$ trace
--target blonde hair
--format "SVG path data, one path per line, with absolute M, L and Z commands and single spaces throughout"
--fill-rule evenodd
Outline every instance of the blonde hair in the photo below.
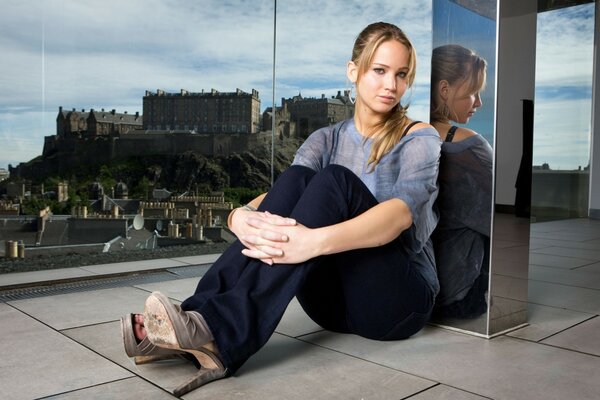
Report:
M 454 44 L 439 46 L 433 50 L 432 57 L 430 122 L 444 122 L 451 118 L 450 111 L 445 103 L 441 98 L 439 91 L 439 82 L 445 80 L 452 86 L 459 86 L 467 82 L 465 95 L 470 95 L 480 92 L 485 87 L 486 81 L 486 70 L 487 62 L 473 51 L 462 46 Z
M 358 67 L 358 76 L 357 83 L 370 67 L 375 53 L 381 44 L 388 41 L 395 40 L 406 46 L 409 52 L 408 69 L 406 79 L 408 89 L 412 86 L 415 78 L 416 68 L 416 52 L 410 41 L 403 31 L 395 25 L 383 22 L 378 22 L 369 25 L 359 34 L 354 44 L 351 61 Z M 403 106 L 399 103 L 377 124 L 373 136 L 373 144 L 368 163 L 373 170 L 384 155 L 388 153 L 400 140 L 404 129 L 408 123 L 407 114 L 408 106 Z

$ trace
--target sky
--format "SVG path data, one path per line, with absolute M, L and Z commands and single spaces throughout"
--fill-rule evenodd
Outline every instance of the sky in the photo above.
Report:
M 192 2 L 181 0 L 84 0 L 68 2 L 61 0 L 22 0 L 4 4 L 0 19 L 0 50 L 4 56 L 0 68 L 0 169 L 29 160 L 42 153 L 44 136 L 55 135 L 58 109 L 115 109 L 119 112 L 142 113 L 142 98 L 146 90 L 176 92 L 185 89 L 193 92 L 214 89 L 224 92 L 240 89 L 249 92 L 254 88 L 259 91 L 263 109 L 272 105 L 274 0 L 200 0 Z M 306 97 L 332 96 L 350 87 L 344 72 L 355 37 L 368 23 L 382 20 L 399 25 L 412 40 L 418 55 L 417 82 L 402 102 L 410 102 L 409 114 L 415 119 L 428 120 L 430 57 L 432 46 L 432 6 L 429 0 L 384 0 L 375 2 L 358 0 L 278 0 L 276 19 L 277 29 L 275 103 L 299 93 Z M 540 70 L 537 77 L 540 90 L 536 92 L 536 116 L 545 111 L 556 117 L 556 110 L 580 109 L 591 86 L 591 50 L 593 27 L 593 13 L 570 11 L 569 15 L 548 16 L 545 25 L 539 23 L 538 60 L 552 59 L 567 49 L 575 54 Z M 585 162 L 582 157 L 574 162 L 565 159 L 564 141 L 560 152 L 551 147 L 554 140 L 543 139 L 535 143 L 544 151 L 534 153 L 534 160 L 566 168 Z M 584 155 L 585 142 L 579 129 L 561 129 L 562 136 L 577 135 L 568 141 L 575 154 Z M 557 87 L 556 81 L 569 88 L 552 96 Z M 552 121 L 535 128 L 547 133 Z M 494 112 L 490 107 L 484 120 L 490 119 Z M 582 113 L 580 122 L 590 118 Z M 577 33 L 580 27 L 590 33 Z
M 538 14 L 537 24 L 535 105 L 534 114 L 534 142 L 533 165 L 549 164 L 550 168 L 563 170 L 583 168 L 589 165 L 591 126 L 591 106 L 593 55 L 594 3 L 545 12 Z
M 142 98 L 146 90 L 177 92 L 181 89 L 196 92 L 213 88 L 223 92 L 259 90 L 262 110 L 272 104 L 272 79 L 274 2 L 270 0 L 237 1 L 209 0 L 193 1 L 177 0 L 79 1 L 75 2 L 22 0 L 4 4 L 0 19 L 0 50 L 5 56 L 0 68 L 0 168 L 29 160 L 42 153 L 44 136 L 55 134 L 58 109 L 115 109 L 119 112 L 142 113 Z M 411 103 L 418 117 L 427 118 L 429 61 L 427 56 L 431 50 L 431 3 L 421 0 L 423 6 L 415 7 L 413 0 L 367 2 L 357 1 L 278 0 L 277 7 L 276 103 L 301 92 L 303 96 L 335 96 L 338 90 L 349 89 L 345 69 L 355 37 L 369 23 L 384 19 L 402 27 L 416 45 L 421 60 Z

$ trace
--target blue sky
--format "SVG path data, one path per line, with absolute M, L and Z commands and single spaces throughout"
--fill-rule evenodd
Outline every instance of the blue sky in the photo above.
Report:
M 435 4 L 433 16 L 433 23 L 435 27 L 432 40 L 434 48 L 446 44 L 459 44 L 472 50 L 487 61 L 487 86 L 481 94 L 482 105 L 466 126 L 484 136 L 493 147 L 494 123 L 495 74 L 496 74 L 495 62 L 496 22 L 488 18 L 485 18 L 450 1 L 440 0 L 435 0 Z
M 536 82 L 534 128 L 534 148 L 533 161 L 534 165 L 549 164 L 552 169 L 575 169 L 589 165 L 591 117 L 591 102 L 593 55 L 594 3 L 582 5 L 538 14 L 538 38 L 536 52 Z
M 21 0 L 4 4 L 0 19 L 0 50 L 5 56 L 0 69 L 0 168 L 28 160 L 42 153 L 44 136 L 54 134 L 58 107 L 82 109 L 114 109 L 131 113 L 142 112 L 142 97 L 146 90 L 162 89 L 176 93 L 182 88 L 192 91 L 215 89 L 225 91 L 258 89 L 262 102 L 262 109 L 271 105 L 272 89 L 273 0 L 237 1 L 207 0 L 192 2 L 181 0 L 76 1 L 78 2 Z M 279 0 L 277 18 L 277 71 L 276 102 L 301 92 L 305 96 L 335 95 L 337 91 L 349 88 L 345 75 L 345 68 L 355 36 L 367 24 L 381 19 L 398 24 L 409 34 L 419 52 L 420 66 L 412 103 L 417 117 L 424 119 L 427 115 L 429 61 L 427 56 L 431 50 L 431 4 L 427 1 L 417 8 L 411 0 L 367 2 L 359 1 L 303 1 Z
M 273 0 L 242 1 L 202 0 L 191 2 L 183 0 L 117 0 L 65 2 L 61 0 L 22 0 L 4 4 L 0 19 L 0 50 L 4 56 L 0 68 L 0 168 L 30 160 L 42 152 L 44 136 L 55 134 L 55 121 L 59 106 L 69 109 L 114 109 L 131 113 L 142 112 L 142 97 L 146 90 L 162 89 L 173 92 L 183 89 L 197 91 L 214 89 L 225 91 L 258 89 L 262 102 L 262 109 L 272 104 Z M 337 91 L 350 88 L 345 76 L 345 68 L 355 36 L 368 23 L 383 20 L 397 24 L 407 32 L 418 52 L 417 81 L 411 96 L 411 117 L 428 120 L 430 57 L 432 46 L 431 20 L 432 14 L 431 1 L 391 0 L 372 2 L 360 1 L 278 0 L 276 102 L 300 93 L 305 96 L 335 95 Z M 538 72 L 538 85 L 536 114 L 549 112 L 552 117 L 558 110 L 586 108 L 584 92 L 589 94 L 591 82 L 591 52 L 593 17 L 588 8 L 585 12 L 569 9 L 568 15 L 548 16 L 538 44 L 538 60 L 561 58 Z M 561 129 L 562 138 L 574 136 L 568 143 L 573 150 L 557 152 L 550 145 L 556 141 L 545 137 L 535 144 L 544 151 L 534 154 L 534 162 L 545 162 L 566 168 L 586 162 L 581 129 Z M 542 118 L 543 123 L 535 128 L 547 133 L 561 125 L 550 118 Z M 589 120 L 589 114 L 568 112 L 582 123 Z M 580 154 L 579 159 L 568 161 L 563 155 Z M 572 57 L 559 57 L 566 49 L 573 53 Z M 558 80 L 565 89 L 556 91 Z M 583 38 L 579 28 L 587 30 Z M 484 107 L 493 103 L 484 100 Z

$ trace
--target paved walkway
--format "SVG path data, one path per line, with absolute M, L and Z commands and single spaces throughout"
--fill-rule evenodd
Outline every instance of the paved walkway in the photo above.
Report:
M 212 383 L 182 397 L 186 399 L 433 399 L 598 399 L 600 390 L 600 226 L 587 221 L 584 225 L 576 220 L 570 224 L 542 223 L 533 225 L 529 289 L 529 326 L 489 340 L 436 327 L 427 327 L 408 341 L 380 342 L 325 331 L 308 319 L 296 301 L 292 302 L 271 340 L 232 378 Z M 0 288 L 34 282 L 54 282 L 43 295 L 0 301 L 0 397 L 4 399 L 169 399 L 173 388 L 181 382 L 182 377 L 195 371 L 191 364 L 159 364 L 136 366 L 123 352 L 119 319 L 122 314 L 142 311 L 144 300 L 152 290 L 161 290 L 174 300 L 182 301 L 193 291 L 200 275 L 218 255 L 208 255 L 37 272 L 0 275 Z M 110 286 L 86 287 L 80 280 L 138 271 L 142 273 L 121 278 L 110 278 Z M 71 288 L 73 278 L 83 286 Z

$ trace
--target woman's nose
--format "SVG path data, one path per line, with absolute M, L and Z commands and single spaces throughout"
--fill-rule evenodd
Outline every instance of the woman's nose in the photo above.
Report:
M 392 74 L 388 74 L 388 75 L 386 78 L 386 89 L 388 89 L 395 92 L 397 83 L 396 81 L 396 77 Z

